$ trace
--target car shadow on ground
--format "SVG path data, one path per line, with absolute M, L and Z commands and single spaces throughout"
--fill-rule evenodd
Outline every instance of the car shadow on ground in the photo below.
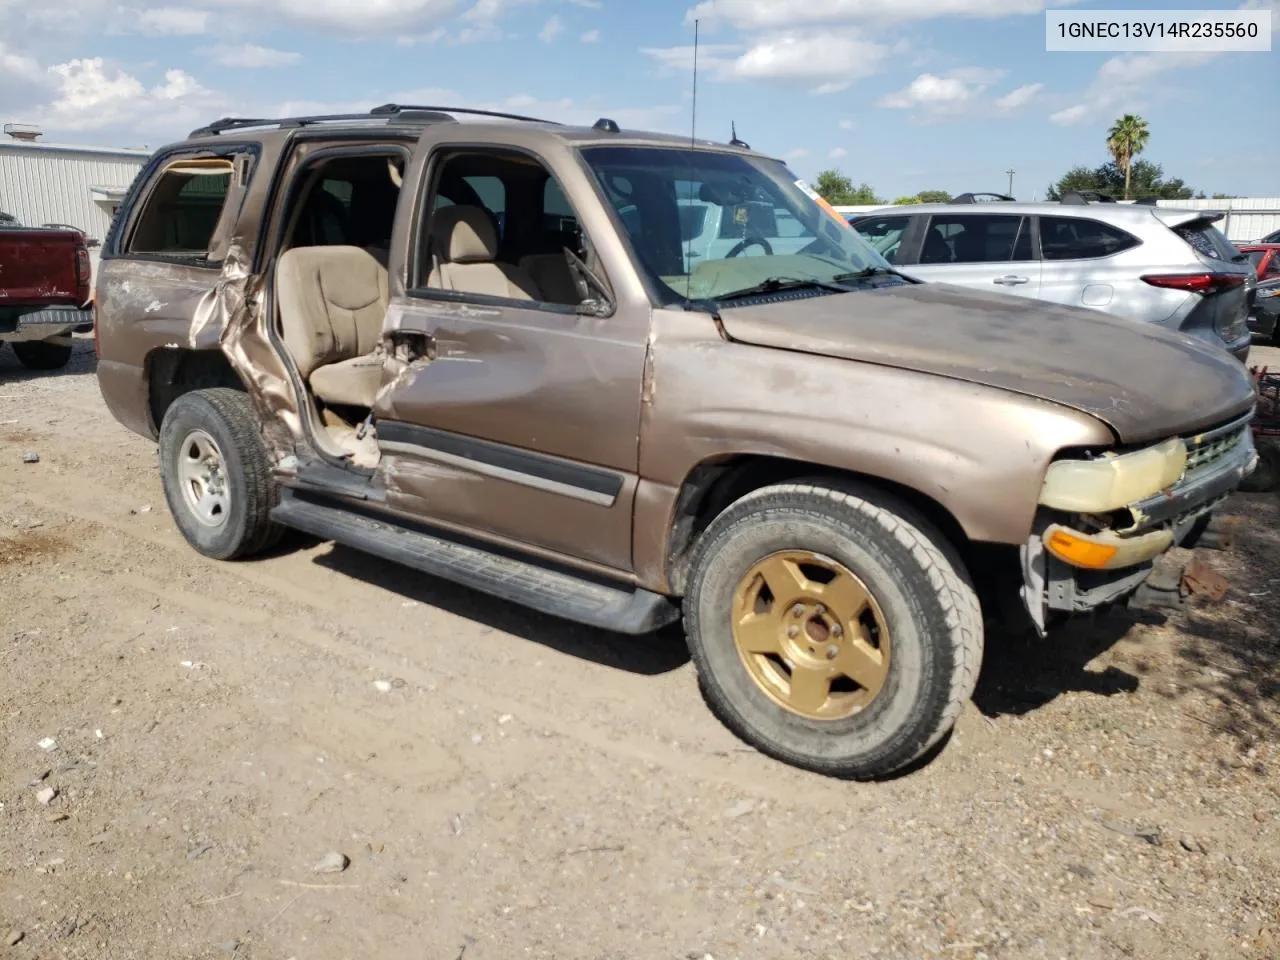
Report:
M 59 369 L 40 371 L 26 369 L 18 359 L 11 347 L 3 344 L 3 336 L 0 336 L 0 389 L 8 385 L 39 381 L 59 377 L 91 376 L 96 374 L 97 362 L 91 338 L 76 337 L 71 357 L 67 365 Z
M 482 593 L 334 543 L 329 551 L 314 558 L 318 565 L 394 593 L 404 598 L 521 638 L 580 659 L 640 675 L 655 676 L 679 669 L 690 661 L 688 649 L 678 623 L 651 635 L 628 636 L 564 621 Z
M 1113 666 L 1101 671 L 1087 669 L 1089 662 L 1109 649 L 1131 630 L 1138 618 L 1128 613 L 1114 612 L 1055 629 L 1046 638 L 993 631 L 987 633 L 983 664 L 974 699 L 975 706 L 987 717 L 1025 714 L 1041 708 L 1066 693 L 1083 692 L 1105 697 L 1136 692 L 1141 682 L 1138 676 Z

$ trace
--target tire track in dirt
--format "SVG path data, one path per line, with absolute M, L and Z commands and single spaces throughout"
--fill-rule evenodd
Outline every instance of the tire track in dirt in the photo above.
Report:
M 820 807 L 848 803 L 851 791 L 877 789 L 830 782 L 781 766 L 742 749 L 741 757 L 725 757 L 691 746 L 673 749 L 654 737 L 639 737 L 625 728 L 628 720 L 653 722 L 649 707 L 624 697 L 619 701 L 628 709 L 601 723 L 569 721 L 520 694 L 495 694 L 488 690 L 494 675 L 475 668 L 467 657 L 424 663 L 420 648 L 410 656 L 395 651 L 407 638 L 370 630 L 371 623 L 359 616 L 360 611 L 380 608 L 376 599 L 370 600 L 368 586 L 324 569 L 324 582 L 309 588 L 288 578 L 300 573 L 316 580 L 316 564 L 300 567 L 324 547 L 253 563 L 219 564 L 196 555 L 169 523 L 163 533 L 113 516 L 99 498 L 85 493 L 92 488 L 75 476 L 49 477 L 39 493 L 25 488 L 19 494 L 36 505 L 112 531 L 139 546 L 158 548 L 166 555 L 181 553 L 201 571 L 200 590 L 210 590 L 212 597 L 185 585 L 177 590 L 165 573 L 173 567 L 153 550 L 128 558 L 131 564 L 144 563 L 152 576 L 108 574 L 113 579 L 207 619 L 227 618 L 251 628 L 270 625 L 273 632 L 293 643 L 341 662 L 351 675 L 361 676 L 371 668 L 435 690 L 456 703 L 520 717 L 525 722 L 617 758 L 651 765 L 676 774 L 731 787 L 763 798 Z M 237 581 L 307 611 L 310 629 L 299 628 L 294 617 L 258 611 L 244 604 L 237 589 Z M 471 622 L 436 607 L 437 615 L 455 619 L 468 636 L 451 638 L 456 643 L 483 643 L 491 648 L 529 643 L 521 638 L 487 635 Z M 565 654 L 564 662 L 576 665 L 577 679 L 565 684 L 566 692 L 590 683 L 600 670 Z M 628 687 L 636 698 L 644 698 L 647 678 L 612 676 L 610 680 Z M 316 618 L 339 622 L 351 639 L 333 640 Z M 708 726 L 718 723 L 707 713 L 700 722 Z M 517 671 L 529 655 L 513 657 Z M 684 685 L 689 695 L 696 698 L 692 683 Z M 577 704 L 590 706 L 588 695 Z

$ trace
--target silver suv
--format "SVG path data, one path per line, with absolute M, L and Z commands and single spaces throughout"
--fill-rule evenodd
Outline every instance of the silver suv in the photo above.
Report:
M 850 222 L 881 254 L 905 273 L 925 281 L 955 284 L 1098 310 L 1179 330 L 1224 348 L 1246 363 L 1251 340 L 1247 320 L 1257 280 L 1247 260 L 1214 225 L 1223 215 L 1212 211 L 1177 210 L 1139 203 L 1091 202 L 1072 194 L 1059 203 L 1019 203 L 998 195 L 965 194 L 949 203 L 894 206 L 855 217 Z M 995 197 L 991 202 L 978 201 L 979 196 Z

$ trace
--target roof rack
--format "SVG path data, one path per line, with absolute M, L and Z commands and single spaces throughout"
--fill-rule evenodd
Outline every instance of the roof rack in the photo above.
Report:
M 1011 196 L 994 193 L 972 192 L 966 192 L 953 197 L 949 202 L 953 204 L 964 204 L 986 202 L 1016 202 L 1015 198 Z
M 251 118 L 225 117 L 192 131 L 187 137 L 193 138 L 217 135 L 228 131 L 258 127 L 273 127 L 281 129 L 299 128 L 324 123 L 359 122 L 379 121 L 417 123 L 457 122 L 456 114 L 490 117 L 527 122 L 554 124 L 554 122 L 516 114 L 470 108 L 408 105 L 388 103 L 374 108 L 367 113 L 330 114 L 276 118 Z
M 1134 205 L 1154 206 L 1158 206 L 1158 198 L 1154 196 L 1150 196 L 1135 200 Z

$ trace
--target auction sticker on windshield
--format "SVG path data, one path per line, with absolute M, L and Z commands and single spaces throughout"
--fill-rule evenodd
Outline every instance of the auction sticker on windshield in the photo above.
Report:
M 837 211 L 819 194 L 810 187 L 804 179 L 796 179 L 795 186 L 802 192 L 814 201 L 832 217 L 843 226 L 848 227 L 848 221 Z

